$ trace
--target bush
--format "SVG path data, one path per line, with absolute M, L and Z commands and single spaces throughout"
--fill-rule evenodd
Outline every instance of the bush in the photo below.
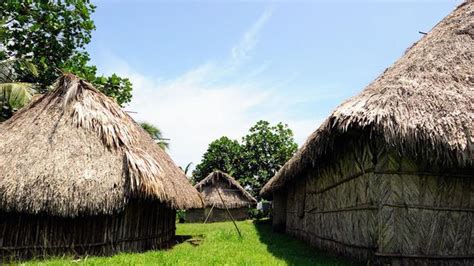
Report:
M 185 222 L 186 210 L 177 210 L 176 215 L 177 219 L 179 223 L 183 223 Z
M 251 217 L 253 219 L 259 220 L 263 218 L 269 218 L 269 217 L 271 214 L 271 202 L 265 200 L 261 200 L 257 205 L 257 208 L 250 208 L 249 211 L 249 217 Z
M 264 216 L 266 216 L 262 210 L 259 210 L 255 208 L 250 208 L 249 211 L 249 217 L 252 219 L 260 220 L 261 219 L 266 217 Z

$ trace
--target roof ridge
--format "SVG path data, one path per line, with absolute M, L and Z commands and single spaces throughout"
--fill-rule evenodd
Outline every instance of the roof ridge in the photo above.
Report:
M 220 170 L 215 170 L 209 174 L 205 178 L 195 185 L 195 188 L 199 191 L 200 191 L 202 187 L 208 184 L 211 180 L 219 178 L 225 178 L 231 185 L 235 187 L 251 202 L 257 202 L 257 200 L 248 192 L 243 188 L 237 180 L 228 174 Z

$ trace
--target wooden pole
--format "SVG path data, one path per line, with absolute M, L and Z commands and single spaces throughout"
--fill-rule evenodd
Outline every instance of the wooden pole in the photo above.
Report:
M 215 205 L 216 204 L 213 204 L 210 211 L 207 216 L 204 222 L 204 224 L 206 224 L 212 212 Z
M 237 226 L 235 221 L 229 210 L 226 205 L 220 193 L 219 189 L 217 189 L 218 194 L 227 212 L 227 213 L 232 220 L 233 223 L 240 237 L 242 237 L 242 235 L 238 227 Z

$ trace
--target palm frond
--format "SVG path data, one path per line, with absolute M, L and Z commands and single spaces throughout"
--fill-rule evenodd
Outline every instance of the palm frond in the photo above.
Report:
M 36 92 L 33 85 L 31 83 L 15 82 L 9 83 L 0 83 L 0 102 L 1 106 L 8 106 L 13 109 L 17 110 L 29 103 L 33 97 Z
M 160 145 L 158 146 L 164 150 L 167 150 L 169 147 L 169 143 L 165 141 L 161 140 L 159 140 L 158 142 L 157 140 L 157 144 Z
M 155 141 L 163 150 L 167 150 L 169 148 L 169 144 L 168 139 L 163 138 L 163 136 L 161 130 L 155 126 L 151 124 L 146 122 L 144 122 L 140 123 L 140 125 L 143 129 L 149 133 L 149 134 Z
M 189 171 L 193 163 L 191 162 L 189 163 L 188 163 L 184 169 L 185 175 L 186 173 L 186 176 Z
M 38 76 L 38 71 L 36 67 L 30 60 L 22 58 L 18 59 L 14 58 L 4 60 L 0 61 L 0 83 L 4 83 L 15 82 L 20 77 L 25 75 L 29 75 Z

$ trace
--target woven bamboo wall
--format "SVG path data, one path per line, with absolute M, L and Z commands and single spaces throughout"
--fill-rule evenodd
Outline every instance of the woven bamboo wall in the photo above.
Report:
M 203 209 L 192 209 L 187 211 L 186 214 L 185 221 L 191 223 L 200 223 L 204 222 L 209 213 L 212 208 L 207 208 Z M 208 220 L 208 222 L 216 222 L 229 221 L 232 219 L 228 215 L 226 209 L 214 208 L 211 215 Z M 234 208 L 229 210 L 232 216 L 236 220 L 245 220 L 249 218 L 248 213 L 248 208 Z
M 176 212 L 159 203 L 158 202 L 135 202 L 128 205 L 124 211 L 116 215 L 107 215 L 67 218 L 42 215 L 32 215 L 0 212 L 0 261 L 16 260 L 33 257 L 45 257 L 64 254 L 83 255 L 87 254 L 98 255 L 110 255 L 121 251 L 136 252 L 159 248 L 167 244 L 175 235 L 175 222 Z
M 474 171 L 465 170 L 441 174 L 442 170 L 427 166 L 421 166 L 393 154 L 363 146 L 348 152 L 329 167 L 319 170 L 311 169 L 307 175 L 311 178 L 302 178 L 287 187 L 286 232 L 305 240 L 315 246 L 338 254 L 361 260 L 369 260 L 379 263 L 389 262 L 410 263 L 418 263 L 435 262 L 469 264 L 474 261 L 474 233 L 473 229 L 474 217 Z
M 401 158 L 395 154 L 387 154 L 382 159 L 375 170 L 384 180 L 382 188 L 383 197 L 381 203 L 379 219 L 382 225 L 391 225 L 380 227 L 379 248 L 375 255 L 382 261 L 388 261 L 402 263 L 424 263 L 428 262 L 437 263 L 474 265 L 474 169 L 456 169 L 456 171 L 448 171 L 429 165 L 418 165 L 409 160 Z

